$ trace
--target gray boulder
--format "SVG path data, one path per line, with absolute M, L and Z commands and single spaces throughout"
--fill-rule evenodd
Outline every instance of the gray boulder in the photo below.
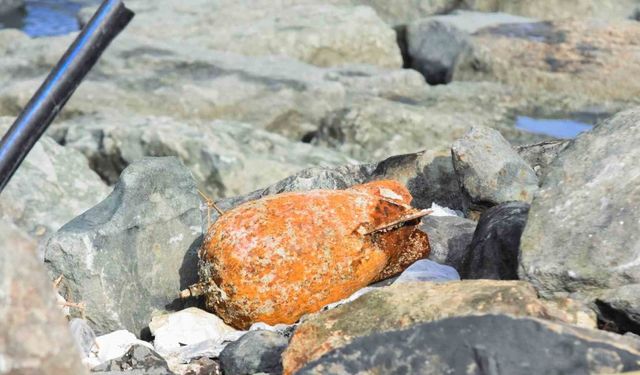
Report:
M 407 329 L 374 334 L 356 339 L 346 346 L 329 353 L 301 369 L 297 374 L 332 374 L 381 372 L 386 373 L 427 373 L 432 374 L 455 373 L 473 374 L 506 373 L 515 375 L 534 374 L 590 374 L 626 372 L 640 369 L 640 342 L 614 334 L 530 318 L 516 318 L 504 315 L 485 315 L 449 318 L 429 323 L 421 323 Z
M 551 164 L 543 181 L 542 186 L 531 206 L 529 218 L 522 237 L 519 273 L 521 278 L 529 281 L 544 295 L 548 296 L 558 292 L 576 292 L 615 288 L 627 285 L 640 283 L 640 233 L 637 229 L 640 213 L 636 206 L 640 199 L 640 170 L 636 161 L 640 159 L 640 152 L 637 145 L 640 140 L 640 110 L 636 109 L 620 113 L 586 133 L 580 135 L 566 147 Z
M 168 117 L 118 116 L 106 116 L 102 115 L 77 118 L 57 125 L 52 134 L 67 147 L 78 150 L 87 156 L 92 167 L 107 181 L 115 183 L 123 169 L 133 162 L 147 156 L 176 156 L 188 167 L 195 179 L 200 190 L 215 198 L 241 195 L 273 183 L 311 165 L 321 167 L 332 167 L 356 162 L 334 151 L 290 140 L 282 136 L 268 132 L 248 124 L 230 121 L 201 122 L 197 121 L 179 121 Z
M 286 348 L 289 340 L 277 332 L 262 330 L 257 330 L 248 332 L 237 341 L 230 344 L 221 352 L 220 357 L 221 367 L 226 375 L 249 375 L 259 373 L 282 374 L 282 362 L 281 355 Z
M 428 234 L 431 251 L 428 258 L 439 263 L 449 265 L 459 271 L 462 269 L 462 263 L 468 247 L 472 240 L 477 223 L 473 220 L 452 216 L 434 216 L 430 215 L 423 218 L 419 229 Z
M 90 169 L 86 158 L 75 150 L 61 146 L 48 136 L 44 136 L 37 142 L 0 196 L 0 217 L 13 222 L 34 237 L 40 239 L 56 231 L 66 223 L 102 200 L 109 194 L 110 190 L 97 174 Z M 7 130 L 14 118 L 0 117 L 0 134 Z
M 67 291 L 72 300 L 86 303 L 86 318 L 99 335 L 105 333 L 124 328 L 139 334 L 147 325 L 154 310 L 163 310 L 180 307 L 182 303 L 177 300 L 178 291 L 197 281 L 197 249 L 201 240 L 201 224 L 200 202 L 191 173 L 175 158 L 146 158 L 132 164 L 124 171 L 113 192 L 103 201 L 66 225 L 50 238 L 45 247 L 45 262 L 52 274 L 65 276 Z
M 517 280 L 518 262 L 520 239 L 526 223 L 529 210 L 529 204 L 522 202 L 506 202 L 490 208 L 482 214 L 472 240 L 464 254 L 460 274 L 463 279 L 484 279 L 507 280 Z
M 0 350 L 0 372 L 4 374 L 21 374 L 34 373 L 46 375 L 63 374 L 86 374 L 87 370 L 80 361 L 80 354 L 77 350 L 65 320 L 57 304 L 52 285 L 43 266 L 36 255 L 35 244 L 24 232 L 9 222 L 0 220 L 0 308 L 0 331 L 2 335 Z
M 495 130 L 484 127 L 475 127 L 462 138 L 456 141 L 452 147 L 453 164 L 461 187 L 472 203 L 476 207 L 490 206 L 509 201 L 518 201 L 531 202 L 533 195 L 538 188 L 538 180 L 534 171 L 516 152 L 506 140 Z

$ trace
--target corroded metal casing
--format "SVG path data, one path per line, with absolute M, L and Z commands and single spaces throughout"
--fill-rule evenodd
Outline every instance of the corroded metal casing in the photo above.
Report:
M 417 260 L 428 256 L 430 249 L 427 235 L 417 228 L 420 218 L 429 212 L 417 210 L 408 205 L 412 198 L 407 189 L 398 182 L 386 180 L 360 185 L 344 190 L 318 190 L 280 194 L 249 202 L 223 214 L 209 229 L 200 253 L 200 280 L 209 286 L 205 292 L 207 308 L 235 327 L 245 329 L 253 323 L 262 322 L 270 324 L 293 323 L 306 313 L 316 312 L 327 304 L 343 299 L 368 284 L 395 275 Z

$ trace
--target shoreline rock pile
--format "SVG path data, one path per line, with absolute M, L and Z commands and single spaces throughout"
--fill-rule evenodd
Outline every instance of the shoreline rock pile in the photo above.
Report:
M 109 49 L 0 196 L 0 373 L 144 374 L 491 373 L 601 374 L 640 371 L 640 155 L 639 48 L 638 1 L 541 1 L 214 0 L 136 0 L 129 4 L 139 15 Z M 31 39 L 17 30 L 0 30 L 0 130 L 5 131 L 74 35 Z M 568 140 L 525 132 L 514 125 L 519 116 L 548 119 L 593 119 L 593 129 Z M 202 284 L 215 289 L 216 296 L 180 298 L 179 291 Z

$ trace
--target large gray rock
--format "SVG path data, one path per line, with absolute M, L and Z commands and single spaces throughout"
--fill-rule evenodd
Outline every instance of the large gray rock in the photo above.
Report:
M 480 207 L 485 206 L 490 206 L 509 201 L 518 201 L 531 202 L 533 195 L 538 188 L 538 179 L 532 168 L 522 159 L 505 139 L 497 131 L 484 127 L 475 127 L 452 145 L 453 164 L 457 174 L 460 185 L 473 204 Z
M 462 263 L 466 253 L 467 249 L 473 238 L 477 223 L 475 221 L 454 216 L 434 216 L 430 215 L 423 218 L 419 229 L 428 234 L 431 251 L 428 258 L 439 263 L 449 265 L 459 271 L 462 269 Z
M 466 250 L 460 271 L 462 279 L 484 279 L 507 280 L 517 280 L 519 250 L 521 236 L 526 223 L 529 210 L 529 204 L 522 202 L 506 202 L 490 208 L 482 214 L 471 242 Z
M 107 196 L 110 190 L 97 174 L 90 169 L 86 158 L 75 150 L 61 146 L 48 136 L 44 136 L 37 142 L 0 196 L 0 217 L 12 221 L 35 238 L 42 238 L 58 230 L 61 226 L 99 202 Z M 0 116 L 0 134 L 4 134 L 14 119 Z
M 355 161 L 334 151 L 290 140 L 279 135 L 264 131 L 248 124 L 229 121 L 199 122 L 180 121 L 166 117 L 114 116 L 82 117 L 57 125 L 52 134 L 67 147 L 77 149 L 86 155 L 94 169 L 107 181 L 114 184 L 122 170 L 129 164 L 146 156 L 176 156 L 188 167 L 195 179 L 200 190 L 215 199 L 243 194 L 268 185 L 293 174 L 308 166 L 331 167 L 355 163 Z
M 247 333 L 237 341 L 230 344 L 224 349 L 220 355 L 221 366 L 225 374 L 230 375 L 250 375 L 258 373 L 263 373 L 278 374 L 282 373 L 282 362 L 281 355 L 288 343 L 288 339 L 278 333 L 264 330 L 256 330 Z
M 530 318 L 516 318 L 504 315 L 485 315 L 451 318 L 429 323 L 422 323 L 407 329 L 375 334 L 357 339 L 347 346 L 329 353 L 300 370 L 298 374 L 384 373 L 469 374 L 506 373 L 515 375 L 534 374 L 593 374 L 627 372 L 640 369 L 640 341 L 608 333 Z
M 163 310 L 181 306 L 176 296 L 179 290 L 197 281 L 197 250 L 201 237 L 202 219 L 195 184 L 188 170 L 174 157 L 161 158 L 145 158 L 131 165 L 124 171 L 113 192 L 103 201 L 66 225 L 50 238 L 45 247 L 45 261 L 50 271 L 55 275 L 64 275 L 71 300 L 86 303 L 86 317 L 98 335 L 124 328 L 139 334 L 147 325 L 154 310 Z
M 44 268 L 36 255 L 35 244 L 25 233 L 9 222 L 0 219 L 0 332 L 2 332 L 0 342 L 0 374 L 29 374 L 34 373 L 46 375 L 63 374 L 84 374 L 88 372 L 80 361 L 80 353 L 76 349 L 66 322 L 57 304 L 51 283 Z
M 550 295 L 559 292 L 575 292 L 615 288 L 630 284 L 640 283 L 640 232 L 636 229 L 640 219 L 640 211 L 637 206 L 640 201 L 640 169 L 637 164 L 640 154 L 637 144 L 640 140 L 640 110 L 636 109 L 620 113 L 587 133 L 583 133 L 568 145 L 551 164 L 531 208 L 528 221 L 522 237 L 519 276 L 534 284 L 543 295 Z

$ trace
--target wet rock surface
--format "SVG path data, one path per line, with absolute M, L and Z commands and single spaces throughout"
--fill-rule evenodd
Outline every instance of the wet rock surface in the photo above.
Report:
M 431 323 L 422 323 L 408 329 L 375 334 L 357 339 L 346 347 L 338 349 L 309 364 L 297 373 L 304 374 L 325 373 L 330 374 L 391 372 L 398 371 L 410 373 L 458 373 L 481 374 L 499 369 L 512 374 L 550 373 L 575 374 L 630 371 L 638 370 L 639 347 L 637 341 L 598 331 L 583 329 L 563 324 L 528 318 L 517 318 L 501 315 L 486 315 L 450 318 Z M 551 358 L 548 351 L 556 353 L 567 347 L 573 348 L 564 355 Z
M 68 296 L 74 300 L 86 303 L 86 314 L 96 332 L 100 334 L 124 328 L 138 334 L 146 327 L 153 309 L 171 309 L 177 298 L 177 291 L 197 280 L 197 251 L 201 235 L 201 214 L 199 208 L 200 203 L 194 182 L 188 170 L 175 158 L 142 159 L 129 166 L 123 173 L 112 194 L 99 204 L 67 224 L 48 241 L 45 248 L 45 261 L 50 272 L 55 275 L 64 275 Z

